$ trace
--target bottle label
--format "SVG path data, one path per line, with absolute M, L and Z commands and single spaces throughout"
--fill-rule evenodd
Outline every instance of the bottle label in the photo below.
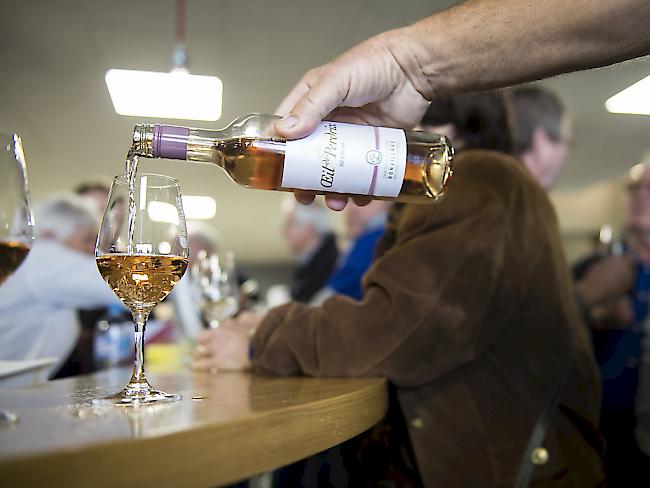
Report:
M 338 122 L 323 121 L 312 134 L 302 139 L 287 141 L 286 145 L 282 186 L 286 188 L 389 197 L 395 197 L 399 194 L 405 173 L 407 149 L 405 132 L 399 129 L 358 125 Z

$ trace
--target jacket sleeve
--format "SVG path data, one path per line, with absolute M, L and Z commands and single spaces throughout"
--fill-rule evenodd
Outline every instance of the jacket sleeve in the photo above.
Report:
M 473 174 L 469 163 L 462 171 L 458 171 L 447 199 L 442 204 L 406 206 L 398 224 L 395 244 L 374 262 L 364 279 L 364 296 L 360 302 L 336 295 L 319 307 L 291 303 L 270 311 L 252 340 L 254 367 L 259 371 L 285 375 L 303 373 L 315 376 L 385 376 L 396 385 L 415 386 L 429 382 L 474 359 L 486 345 L 489 337 L 497 331 L 484 331 L 485 317 L 502 272 L 509 222 L 507 203 L 489 183 L 481 184 L 479 175 Z

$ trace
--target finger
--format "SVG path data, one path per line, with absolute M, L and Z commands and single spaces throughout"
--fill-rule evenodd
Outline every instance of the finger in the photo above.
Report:
M 315 77 L 310 71 L 295 89 L 295 91 L 290 94 L 286 103 L 280 104 L 284 112 L 298 94 L 302 94 L 292 108 L 288 110 L 288 115 L 275 124 L 275 128 L 278 134 L 288 139 L 295 139 L 304 137 L 311 133 L 323 119 L 327 115 L 342 103 L 348 93 L 350 84 L 346 71 L 337 70 L 334 66 L 330 65 L 320 69 L 318 79 L 312 84 L 310 78 Z
M 196 359 L 191 362 L 190 366 L 192 370 L 205 372 L 210 370 L 215 367 L 212 361 L 208 359 Z
M 200 345 L 205 345 L 211 342 L 212 338 L 213 332 L 212 330 L 203 330 L 197 335 L 196 340 L 197 344 Z
M 300 203 L 304 205 L 308 205 L 312 203 L 315 199 L 315 195 L 312 193 L 300 191 L 295 191 L 294 194 L 296 200 Z
M 309 79 L 311 71 L 306 74 L 303 77 L 295 86 L 291 91 L 282 101 L 276 109 L 274 113 L 284 117 L 288 116 L 293 108 L 304 95 L 310 90 L 311 86 Z
M 192 358 L 195 359 L 201 359 L 210 357 L 212 355 L 209 349 L 204 347 L 201 348 L 197 347 L 192 353 Z
M 345 207 L 347 203 L 348 197 L 332 196 L 325 196 L 326 205 L 331 209 L 337 211 L 342 211 Z
M 357 196 L 353 197 L 353 202 L 358 206 L 365 206 L 372 202 L 372 197 L 368 196 Z

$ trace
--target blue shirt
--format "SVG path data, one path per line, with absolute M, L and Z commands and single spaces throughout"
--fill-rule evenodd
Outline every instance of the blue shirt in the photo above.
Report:
M 384 233 L 384 226 L 368 230 L 363 233 L 354 241 L 341 266 L 338 268 L 330 279 L 327 286 L 337 292 L 355 299 L 360 300 L 362 296 L 361 281 L 363 276 L 370 266 L 374 253 L 375 248 L 377 243 Z
M 639 379 L 639 370 L 641 362 L 643 334 L 643 326 L 648 310 L 648 299 L 650 292 L 650 265 L 637 263 L 636 268 L 636 278 L 631 297 L 634 314 L 634 322 L 623 329 L 609 329 L 605 331 L 598 331 L 595 335 L 601 336 L 601 340 L 597 341 L 596 356 L 600 368 L 603 384 L 603 411 L 612 411 L 633 413 Z

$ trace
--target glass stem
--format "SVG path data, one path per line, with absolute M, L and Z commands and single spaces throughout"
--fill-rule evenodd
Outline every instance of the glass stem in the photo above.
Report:
M 133 316 L 135 328 L 135 355 L 134 366 L 131 381 L 131 383 L 143 383 L 148 384 L 145 374 L 144 363 L 144 337 L 146 322 L 150 312 L 146 311 L 141 311 L 137 312 L 133 312 Z

